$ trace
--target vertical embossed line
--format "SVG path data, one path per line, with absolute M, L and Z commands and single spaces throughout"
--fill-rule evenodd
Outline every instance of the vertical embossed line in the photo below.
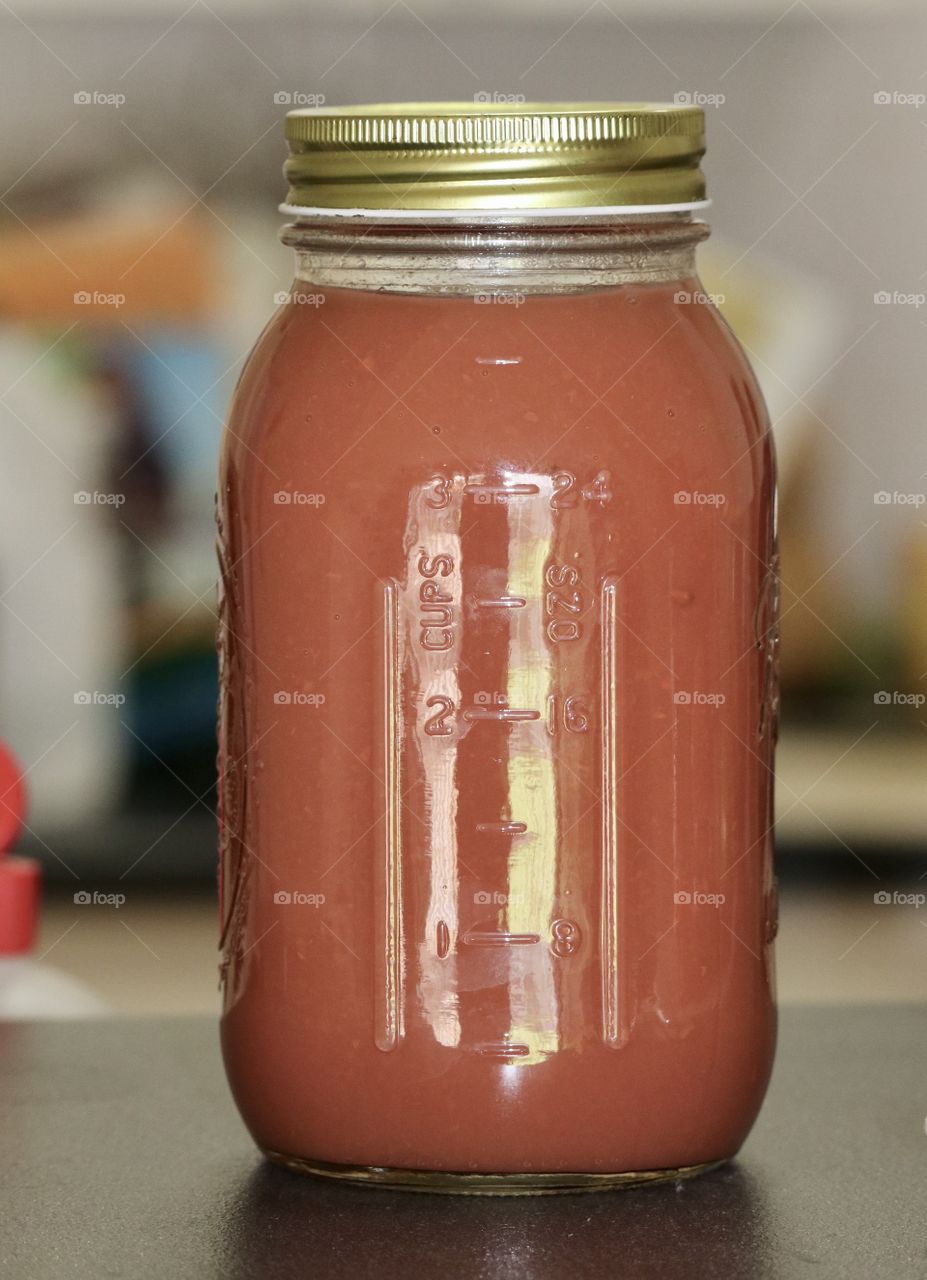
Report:
M 392 579 L 382 583 L 382 693 L 381 752 L 383 817 L 380 826 L 377 873 L 375 954 L 376 976 L 376 1044 L 383 1051 L 395 1049 L 404 1036 L 402 875 L 400 765 L 401 739 L 399 601 L 400 585 Z
M 617 1047 L 623 1042 L 621 1018 L 619 945 L 620 941 L 617 792 L 618 773 L 617 768 L 618 727 L 617 690 L 617 602 L 618 580 L 615 575 L 603 578 L 600 613 L 601 657 L 600 683 L 601 687 L 601 892 L 599 928 L 602 1010 L 602 1035 L 606 1046 Z

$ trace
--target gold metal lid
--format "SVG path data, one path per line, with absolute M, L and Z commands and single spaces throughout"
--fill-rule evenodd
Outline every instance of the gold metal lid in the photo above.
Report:
M 284 170 L 289 186 L 284 212 L 360 213 L 373 210 L 382 216 L 465 215 L 469 213 L 680 210 L 705 203 L 705 182 L 699 164 L 704 151 L 704 112 L 697 107 L 644 103 L 566 103 L 560 104 L 422 103 L 355 106 L 301 110 L 286 115 L 286 136 L 291 151 Z

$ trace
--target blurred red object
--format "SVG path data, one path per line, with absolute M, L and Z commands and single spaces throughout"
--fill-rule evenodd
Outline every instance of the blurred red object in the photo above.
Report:
M 0 956 L 21 954 L 30 950 L 33 944 L 37 924 L 41 875 L 39 863 L 32 859 L 7 857 L 6 852 L 16 843 L 24 824 L 26 805 L 26 792 L 22 770 L 17 760 L 5 745 L 0 741 Z
M 0 740 L 0 854 L 5 853 L 13 847 L 23 828 L 26 809 L 26 794 L 23 773 L 18 761 L 6 745 Z

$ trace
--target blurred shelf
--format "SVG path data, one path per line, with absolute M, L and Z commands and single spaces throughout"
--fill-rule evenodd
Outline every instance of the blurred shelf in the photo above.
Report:
M 780 849 L 793 844 L 821 844 L 907 847 L 923 850 L 927 843 L 927 734 L 878 732 L 859 727 L 812 730 L 803 725 L 782 735 L 777 758 L 777 838 Z
M 870 866 L 874 860 L 909 862 L 927 850 L 927 735 L 869 732 L 856 727 L 813 730 L 793 727 L 782 735 L 777 760 L 777 853 L 781 867 L 793 855 L 847 855 L 848 848 Z M 140 885 L 174 882 L 214 883 L 216 874 L 216 820 L 204 804 L 189 808 L 189 796 L 180 792 L 165 800 L 164 807 L 114 815 L 93 825 L 41 831 L 23 841 L 21 851 L 41 860 L 51 881 L 70 882 L 76 878 L 71 871 L 109 883 L 129 878 Z
M 112 815 L 91 826 L 79 826 L 58 830 L 45 830 L 24 838 L 18 851 L 41 861 L 48 880 L 69 884 L 84 881 L 111 884 L 131 879 L 132 884 L 150 886 L 161 883 L 182 882 L 215 883 L 217 862 L 217 832 L 215 817 L 200 806 L 184 814 L 188 800 L 180 809 Z

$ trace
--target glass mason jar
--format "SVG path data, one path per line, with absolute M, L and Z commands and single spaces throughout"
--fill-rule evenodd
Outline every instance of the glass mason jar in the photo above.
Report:
M 314 1174 L 435 1190 L 525 1192 L 618 1186 L 693 1173 L 736 1154 L 764 1097 L 774 1046 L 771 766 L 777 713 L 774 458 L 763 403 L 743 353 L 695 276 L 694 248 L 704 237 L 703 114 L 695 108 L 637 105 L 479 107 L 451 105 L 338 109 L 291 113 L 287 242 L 297 250 L 296 283 L 251 354 L 236 391 L 222 450 L 219 513 L 221 571 L 221 833 L 223 1050 L 234 1097 L 257 1143 L 272 1160 Z

